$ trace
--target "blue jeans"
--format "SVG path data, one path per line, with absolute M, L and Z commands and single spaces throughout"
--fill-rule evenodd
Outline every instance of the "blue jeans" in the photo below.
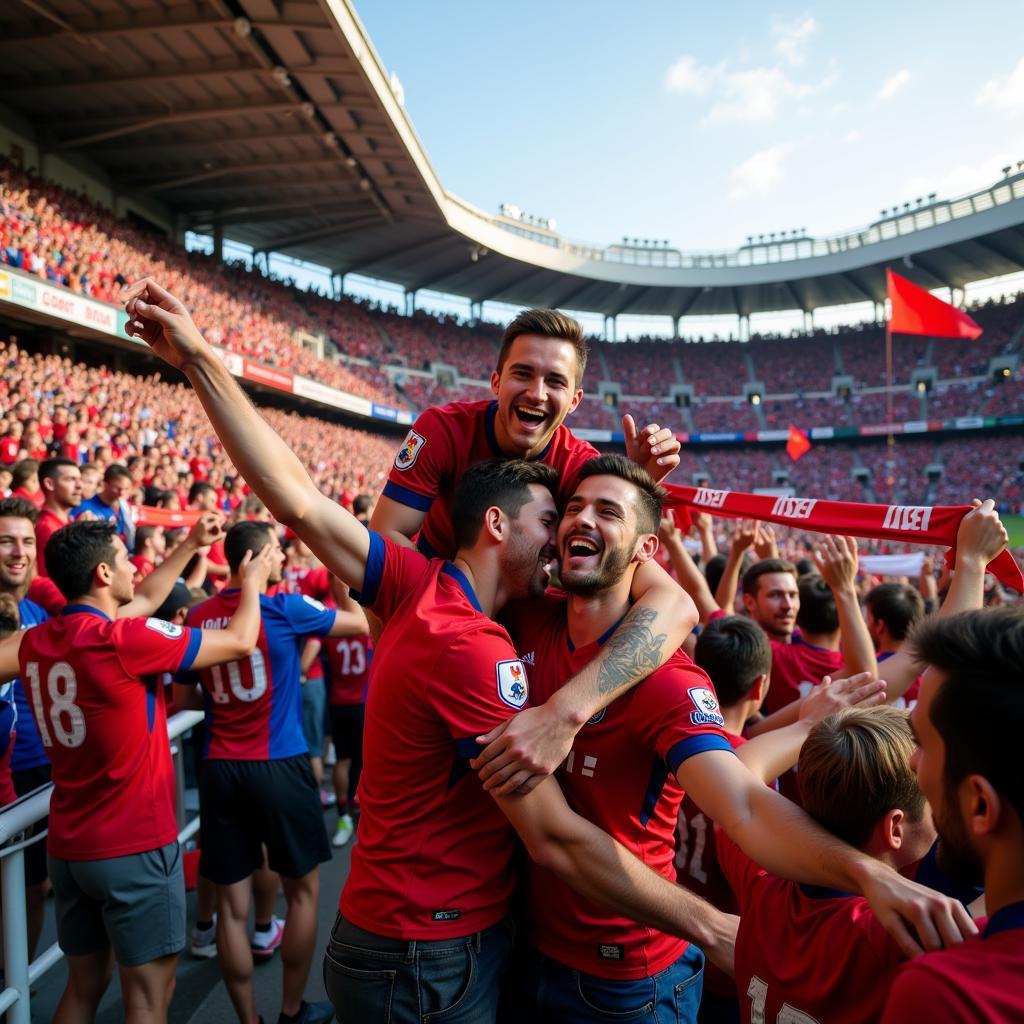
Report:
M 357 927 L 338 915 L 324 959 L 325 986 L 341 1024 L 493 1024 L 496 1018 L 500 980 L 508 961 L 513 941 L 513 928 L 509 920 L 462 938 L 426 941 L 409 941 L 381 937 Z
M 704 956 L 698 947 L 691 944 L 681 958 L 657 974 L 647 978 L 632 980 L 610 980 L 576 970 L 535 951 L 525 977 L 517 980 L 524 993 L 523 1019 L 531 1024 L 593 1024 L 597 1022 L 649 1022 L 653 1024 L 696 1024 L 703 983 Z

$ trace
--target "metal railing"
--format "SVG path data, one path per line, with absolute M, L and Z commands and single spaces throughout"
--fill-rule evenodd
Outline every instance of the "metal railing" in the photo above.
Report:
M 25 834 L 48 814 L 53 785 L 48 784 L 23 796 L 0 812 L 0 887 L 2 895 L 5 988 L 0 994 L 0 1015 L 7 1011 L 9 1024 L 31 1024 L 30 990 L 32 985 L 63 958 L 64 954 L 56 942 L 32 961 L 28 961 L 27 923 L 24 873 L 24 850 L 32 844 L 45 840 L 46 830 L 27 838 Z M 202 711 L 186 711 L 173 715 L 167 723 L 176 782 L 176 809 L 180 842 L 184 843 L 199 830 L 199 815 L 186 822 L 184 799 L 184 769 L 181 745 L 173 742 L 204 719 Z

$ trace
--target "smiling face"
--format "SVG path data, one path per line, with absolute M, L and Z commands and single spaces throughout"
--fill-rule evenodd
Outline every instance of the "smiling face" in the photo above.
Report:
M 558 514 L 553 496 L 547 488 L 538 484 L 529 484 L 531 500 L 522 506 L 516 519 L 510 521 L 509 539 L 501 559 L 501 573 L 510 598 L 539 597 L 543 595 L 550 577 L 551 565 L 557 556 L 556 537 Z
M 532 334 L 522 334 L 512 342 L 500 371 L 492 374 L 491 387 L 498 400 L 495 431 L 499 447 L 509 457 L 532 457 L 542 452 L 567 415 L 577 407 L 584 393 L 576 386 L 577 360 L 575 348 L 571 342 Z
M 31 521 L 20 517 L 10 516 L 0 518 L 0 589 L 12 594 L 27 587 L 33 578 L 37 555 L 34 527 Z
M 613 476 L 602 475 L 588 477 L 580 482 L 566 506 L 558 531 L 561 583 L 569 593 L 584 595 L 599 593 L 613 586 L 623 578 L 645 536 L 638 534 L 636 506 L 636 489 L 629 481 Z
M 56 504 L 65 509 L 75 508 L 81 503 L 83 490 L 80 469 L 76 466 L 59 466 L 55 475 L 42 483 L 48 500 L 52 499 Z
M 748 613 L 771 637 L 788 641 L 794 630 L 800 605 L 799 592 L 796 579 L 790 572 L 764 573 L 757 580 L 757 588 L 754 594 L 744 594 L 744 604 Z

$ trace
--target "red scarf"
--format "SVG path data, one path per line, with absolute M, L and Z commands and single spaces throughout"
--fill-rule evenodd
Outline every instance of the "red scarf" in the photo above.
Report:
M 957 531 L 962 518 L 972 510 L 972 506 L 910 506 L 871 504 L 753 494 L 723 490 L 666 484 L 666 507 L 707 511 L 718 516 L 739 517 L 771 522 L 815 532 L 945 546 L 951 549 L 946 559 L 953 562 Z M 988 570 L 1006 585 L 1024 594 L 1024 576 L 1012 554 L 1005 549 L 988 565 Z
M 142 505 L 133 508 L 137 526 L 161 526 L 171 529 L 190 527 L 196 523 L 203 513 L 197 510 L 176 511 L 150 506 Z

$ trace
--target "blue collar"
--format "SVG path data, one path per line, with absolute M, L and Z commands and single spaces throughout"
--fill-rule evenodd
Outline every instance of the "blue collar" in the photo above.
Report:
M 810 650 L 819 651 L 828 651 L 832 649 L 813 645 L 812 645 L 805 640 L 800 632 L 794 631 L 791 638 L 791 645 L 798 645 L 806 647 Z
M 814 899 L 837 899 L 852 898 L 855 894 L 827 887 L 805 884 L 800 884 L 799 887 L 802 893 L 809 898 Z
M 97 616 L 107 621 L 113 621 L 107 615 L 100 610 L 91 606 L 75 604 L 68 604 L 61 610 L 60 614 L 64 616 L 72 614 L 88 614 Z
M 991 916 L 982 934 L 982 938 L 988 938 L 992 935 L 1005 931 L 1024 928 L 1024 900 L 1005 906 Z
M 504 460 L 510 458 L 500 449 L 495 430 L 495 423 L 498 407 L 498 400 L 492 400 L 486 410 L 484 424 L 486 441 L 494 457 Z M 529 458 L 528 461 L 541 461 L 546 457 L 554 441 L 554 433 L 542 452 Z
M 481 605 L 469 580 L 463 572 L 452 561 L 446 561 L 441 569 L 441 573 L 451 577 L 464 593 L 466 597 L 477 611 L 483 614 L 483 610 Z
M 604 633 L 599 636 L 595 642 L 598 647 L 602 647 L 617 629 L 626 616 L 624 614 L 620 619 L 613 623 Z M 575 653 L 576 648 L 570 636 L 566 633 L 566 640 L 570 653 Z

